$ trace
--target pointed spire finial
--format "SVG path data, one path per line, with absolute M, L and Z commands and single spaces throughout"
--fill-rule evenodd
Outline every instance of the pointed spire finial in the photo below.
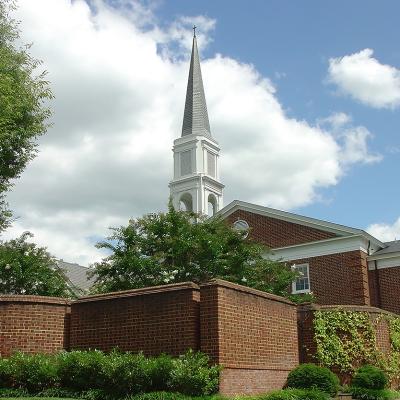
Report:
M 193 29 L 194 33 L 189 73 L 186 96 L 184 115 L 182 130 L 182 136 L 193 134 L 211 136 L 210 128 L 205 97 L 200 65 L 200 61 L 197 47 L 196 28 L 194 24 Z

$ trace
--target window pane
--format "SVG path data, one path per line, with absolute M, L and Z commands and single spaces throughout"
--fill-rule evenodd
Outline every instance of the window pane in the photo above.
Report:
M 309 266 L 307 265 L 299 265 L 294 267 L 296 271 L 300 274 L 296 279 L 295 284 L 295 291 L 306 291 L 310 289 L 309 278 Z

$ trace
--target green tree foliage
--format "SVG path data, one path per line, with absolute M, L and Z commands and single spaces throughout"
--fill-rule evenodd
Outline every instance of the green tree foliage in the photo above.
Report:
M 205 219 L 190 213 L 177 211 L 170 205 L 167 213 L 152 214 L 133 220 L 126 226 L 112 228 L 113 234 L 104 241 L 98 244 L 98 248 L 107 249 L 111 254 L 94 265 L 93 275 L 96 279 L 94 292 L 107 292 L 187 281 L 202 283 L 217 277 L 279 295 L 287 295 L 287 291 L 296 274 L 287 265 L 263 257 L 267 252 L 266 248 L 249 240 L 244 238 L 244 234 L 235 230 L 224 220 L 217 218 Z
M 28 232 L 25 233 L 16 239 L 0 243 L 0 294 L 16 294 L 37 295 L 50 296 L 71 297 L 71 293 L 66 283 L 66 280 L 61 271 L 56 265 L 56 260 L 47 252 L 46 248 L 38 247 L 35 244 L 27 242 L 28 238 L 34 236 Z
M 46 72 L 39 72 L 41 62 L 33 58 L 29 53 L 29 45 L 21 47 L 18 45 L 20 34 L 17 22 L 9 15 L 14 11 L 15 7 L 13 0 L 0 0 L 0 233 L 8 225 L 11 215 L 5 200 L 5 193 L 10 189 L 13 179 L 18 178 L 26 165 L 36 155 L 37 149 L 36 139 L 45 132 L 48 126 L 46 122 L 51 113 L 46 104 L 52 96 L 48 83 L 45 79 Z

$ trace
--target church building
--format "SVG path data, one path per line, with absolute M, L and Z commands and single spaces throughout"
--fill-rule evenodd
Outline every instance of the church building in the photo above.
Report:
M 301 274 L 292 285 L 292 293 L 303 293 L 312 292 L 319 304 L 372 305 L 400 315 L 400 241 L 383 242 L 362 230 L 242 201 L 236 200 L 223 207 L 223 190 L 224 186 L 220 180 L 219 160 L 220 156 L 220 147 L 211 132 L 197 46 L 196 36 L 194 34 L 181 137 L 175 139 L 173 147 L 174 169 L 173 178 L 169 185 L 171 197 L 175 208 L 212 216 L 217 214 L 228 220 L 235 228 L 248 230 L 249 238 L 263 244 L 271 250 L 273 257 L 288 263 Z

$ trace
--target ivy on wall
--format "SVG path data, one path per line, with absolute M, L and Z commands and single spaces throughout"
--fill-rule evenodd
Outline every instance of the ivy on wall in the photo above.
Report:
M 318 311 L 314 312 L 314 331 L 316 346 L 316 359 L 320 364 L 329 368 L 334 368 L 343 373 L 351 374 L 359 366 L 365 364 L 370 364 L 375 365 L 385 370 L 391 380 L 400 379 L 400 318 L 386 315 L 381 315 L 373 320 L 368 312 L 349 311 L 341 309 L 336 310 Z M 385 352 L 379 349 L 377 343 L 377 328 L 383 318 L 388 322 L 391 352 Z

